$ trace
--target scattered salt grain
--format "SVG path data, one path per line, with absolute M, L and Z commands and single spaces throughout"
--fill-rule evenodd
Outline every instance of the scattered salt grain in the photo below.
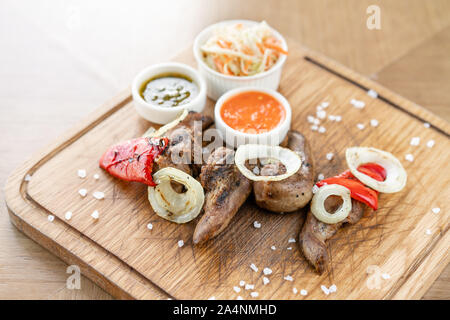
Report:
M 408 162 L 413 162 L 414 160 L 414 156 L 411 154 L 406 154 L 405 156 L 405 160 L 410 161 Z
M 313 122 L 314 125 L 319 125 L 320 124 L 320 120 L 316 118 L 315 118 Z
M 312 131 L 317 131 L 318 130 L 318 126 L 316 125 L 312 125 L 311 128 Z
M 337 286 L 334 284 L 329 287 L 329 292 L 332 293 L 337 291 Z
M 342 116 L 338 115 L 339 116 L 335 116 L 335 120 L 336 122 L 340 122 L 342 120 Z
M 376 119 L 371 119 L 370 121 L 370 125 L 373 127 L 377 127 L 379 125 L 379 121 Z
M 293 238 L 290 238 L 288 241 L 288 243 L 294 243 L 297 241 Z
M 297 294 L 298 292 L 297 288 L 294 287 L 292 290 L 294 294 Z
M 330 161 L 333 159 L 334 155 L 334 153 L 327 153 L 326 155 L 326 159 Z
M 276 247 L 275 246 L 271 246 L 271 250 L 276 250 Z
M 324 179 L 324 174 L 320 173 L 318 176 L 318 179 L 319 181 Z
M 321 119 L 325 119 L 326 117 L 326 112 L 324 110 L 320 110 L 316 112 L 316 114 L 317 118 Z
M 329 115 L 328 118 L 330 121 L 335 121 L 336 119 L 337 118 L 333 115 Z
M 92 218 L 97 219 L 99 218 L 99 213 L 96 209 L 91 215 Z
M 420 137 L 413 137 L 410 142 L 410 145 L 413 146 L 418 146 L 420 143 Z
M 371 89 L 367 91 L 367 95 L 368 95 L 373 98 L 374 98 L 374 99 L 378 97 L 378 93 L 372 89 Z
M 105 195 L 104 193 L 99 191 L 95 191 L 93 194 L 94 198 L 98 199 L 99 200 L 104 199 Z
M 241 290 L 241 288 L 237 286 L 234 286 L 233 289 L 236 293 L 239 293 Z
M 254 285 L 250 284 L 246 284 L 245 287 L 246 290 L 253 290 L 254 289 Z
M 153 228 L 153 227 L 152 223 L 148 223 L 147 225 L 147 229 L 152 230 Z
M 307 120 L 309 123 L 313 123 L 315 119 L 313 116 L 309 115 L 307 116 Z
M 391 278 L 391 277 L 388 273 L 384 273 L 380 276 L 382 276 L 382 278 L 386 280 Z
M 434 140 L 429 140 L 426 145 L 427 145 L 428 148 L 432 148 L 434 146 L 435 142 Z
M 239 300 L 243 300 L 243 297 L 241 296 L 237 296 L 237 298 L 235 299 Z
M 79 169 L 77 172 L 77 173 L 80 178 L 85 178 L 86 176 L 86 170 L 82 169 Z
M 257 222 L 259 221 L 254 221 L 253 225 L 255 226 L 253 227 L 258 229 L 261 228 L 261 223 Z
M 251 297 L 255 298 L 259 296 L 259 293 L 257 292 L 251 292 Z
M 284 277 L 285 280 L 293 282 L 291 281 L 293 281 L 293 277 L 289 275 L 288 275 Z
M 321 133 L 325 133 L 326 132 L 326 128 L 322 126 L 321 125 L 318 129 L 318 132 Z
M 322 102 L 321 105 L 321 107 L 326 108 L 329 106 L 329 102 Z
M 179 240 L 178 243 L 178 247 L 183 247 L 184 245 L 184 241 L 183 240 Z
M 431 235 L 432 233 L 430 229 L 427 229 L 426 232 L 427 235 Z
M 357 100 L 355 99 L 351 99 L 350 103 L 356 108 L 361 109 L 365 107 L 365 103 L 362 101 Z
M 263 284 L 266 285 L 270 282 L 269 278 L 265 277 L 263 277 Z
M 241 280 L 239 283 L 239 284 L 242 288 L 245 284 L 245 281 Z
M 307 290 L 303 289 L 300 291 L 300 293 L 302 296 L 306 296 L 308 294 Z
M 31 175 L 28 174 L 24 177 L 24 181 L 28 182 L 31 181 Z
M 70 220 L 72 216 L 72 212 L 68 211 L 65 213 L 65 218 L 66 220 Z
M 250 267 L 254 272 L 258 272 L 258 269 L 255 264 L 252 263 L 250 266 Z
M 53 222 L 55 217 L 53 216 L 55 215 L 48 215 L 48 221 Z
M 98 180 L 100 178 L 99 174 L 94 174 L 93 178 L 96 180 Z
M 87 190 L 85 189 L 81 189 L 77 192 L 83 197 L 85 197 L 87 194 Z
M 272 270 L 269 268 L 267 267 L 263 269 L 263 273 L 266 275 L 268 275 L 272 274 Z
M 317 191 L 318 193 L 319 187 L 316 185 L 314 185 L 312 188 L 312 192 L 314 195 Z
M 359 130 L 363 130 L 365 127 L 365 125 L 361 123 L 359 123 L 356 125 Z
M 216 300 L 215 296 L 212 296 L 207 299 L 209 300 Z
M 327 295 L 329 295 L 330 291 L 329 290 L 326 286 L 322 285 L 321 284 L 321 288 L 323 292 Z
M 436 208 L 432 208 L 432 212 L 436 214 L 438 214 L 440 212 L 440 208 L 438 207 L 434 207 Z
M 424 124 L 423 124 L 425 128 L 430 128 L 430 123 L 425 122 Z

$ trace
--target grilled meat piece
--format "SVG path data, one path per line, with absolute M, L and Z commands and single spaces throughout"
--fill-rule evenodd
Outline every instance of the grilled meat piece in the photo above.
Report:
M 173 167 L 195 176 L 200 170 L 202 155 L 202 134 L 204 130 L 210 126 L 213 122 L 212 118 L 196 112 L 191 111 L 179 124 L 163 135 L 169 139 L 169 147 L 155 160 L 155 172 L 165 167 Z M 196 129 L 195 125 L 196 121 L 199 125 Z M 199 163 L 194 163 L 195 161 Z
M 254 193 L 256 202 L 259 207 L 275 212 L 292 212 L 304 207 L 312 199 L 312 188 L 314 184 L 314 168 L 312 156 L 309 144 L 306 139 L 301 133 L 292 130 L 288 132 L 287 147 L 293 151 L 298 153 L 302 160 L 302 164 L 298 172 L 288 178 L 281 181 L 260 181 L 254 182 Z M 260 175 L 276 175 L 284 173 L 285 168 L 277 162 L 270 164 L 266 164 L 261 170 Z
M 317 220 L 313 214 L 309 211 L 305 222 L 299 236 L 299 242 L 305 257 L 315 268 L 317 272 L 322 273 L 327 268 L 329 260 L 326 243 L 325 242 L 329 239 L 346 223 L 353 224 L 357 223 L 363 216 L 365 205 L 358 201 L 352 199 L 352 209 L 346 219 L 339 223 L 335 224 L 327 224 Z M 335 212 L 341 204 L 341 199 L 336 196 L 330 196 L 325 202 L 325 207 L 328 212 Z
M 204 214 L 196 226 L 193 237 L 194 244 L 204 242 L 216 236 L 224 230 L 250 194 L 252 186 L 251 181 L 242 175 L 234 163 L 234 151 L 221 146 L 211 154 L 206 163 L 201 169 L 200 180 L 206 192 L 206 198 L 204 208 Z

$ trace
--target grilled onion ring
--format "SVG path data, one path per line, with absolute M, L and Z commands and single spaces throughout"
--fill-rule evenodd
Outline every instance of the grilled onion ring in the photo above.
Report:
M 148 187 L 148 198 L 151 205 L 156 214 L 165 219 L 177 223 L 185 223 L 190 221 L 197 217 L 203 207 L 204 199 L 204 191 L 201 185 L 196 179 L 182 171 L 171 167 L 166 167 L 156 172 L 153 176 L 154 181 L 157 183 L 157 187 Z M 185 193 L 178 193 L 174 191 L 171 185 L 171 181 L 183 184 L 187 190 Z
M 312 199 L 311 206 L 311 212 L 316 218 L 322 222 L 329 224 L 335 224 L 340 222 L 344 220 L 349 214 L 352 208 L 352 204 L 350 194 L 351 193 L 349 189 L 343 186 L 335 184 L 331 184 L 322 186 L 314 195 Z M 341 206 L 335 213 L 331 214 L 325 210 L 325 201 L 328 197 L 333 195 L 342 197 L 343 202 Z

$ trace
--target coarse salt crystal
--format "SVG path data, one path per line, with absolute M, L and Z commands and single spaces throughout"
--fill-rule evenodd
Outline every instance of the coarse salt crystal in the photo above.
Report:
M 235 299 L 239 300 L 243 300 L 243 297 L 241 296 L 237 296 L 237 298 Z
M 326 117 L 326 112 L 324 110 L 320 110 L 316 112 L 316 116 L 320 119 L 325 119 Z
M 98 180 L 100 178 L 99 174 L 94 174 L 93 178 L 96 180 Z
M 410 145 L 413 146 L 418 146 L 420 143 L 420 137 L 413 137 L 410 142 Z
M 438 214 L 440 212 L 440 208 L 438 207 L 434 207 L 436 208 L 432 208 L 432 212 L 436 214 Z
M 326 132 L 326 128 L 322 126 L 320 126 L 318 130 L 319 133 L 325 133 Z
M 333 159 L 334 155 L 334 153 L 327 153 L 326 155 L 326 159 L 330 161 Z
M 276 247 L 275 246 L 271 246 L 271 250 L 276 250 Z
M 288 241 L 288 243 L 295 243 L 296 242 L 295 238 L 290 238 Z
M 77 192 L 83 197 L 85 197 L 87 194 L 87 190 L 85 189 L 81 189 Z
M 65 213 L 65 218 L 66 220 L 70 220 L 72 216 L 72 212 L 68 211 Z
M 92 218 L 97 219 L 99 218 L 99 213 L 96 209 L 91 215 Z
M 241 287 L 245 285 L 245 281 L 241 280 L 239 283 L 239 284 Z
M 338 115 L 339 116 L 335 116 L 335 120 L 336 122 L 340 122 L 342 120 L 342 116 Z
M 365 125 L 361 123 L 359 123 L 356 125 L 359 130 L 363 130 L 365 127 Z
M 430 123 L 425 122 L 424 124 L 423 122 L 424 127 L 426 128 L 430 128 Z
M 435 141 L 433 140 L 429 140 L 426 145 L 427 145 L 428 148 L 432 148 L 435 144 Z
M 24 177 L 24 181 L 28 182 L 31 181 L 31 176 L 32 175 L 28 174 Z
M 263 284 L 266 285 L 270 282 L 269 278 L 265 277 L 263 277 Z
M 337 118 L 333 115 L 329 115 L 328 118 L 330 121 L 335 121 L 336 119 Z
M 312 125 L 311 128 L 312 131 L 317 131 L 318 130 L 318 126 L 316 125 Z
M 321 105 L 323 108 L 327 108 L 328 107 L 330 103 L 328 102 L 322 102 Z
M 430 229 L 427 229 L 426 232 L 427 235 L 431 235 L 432 233 Z
M 234 286 L 233 289 L 236 293 L 239 293 L 241 290 L 241 288 L 237 286 Z
M 253 227 L 258 229 L 261 228 L 261 223 L 257 222 L 259 221 L 254 221 L 253 225 L 255 226 Z
M 289 275 L 288 275 L 284 277 L 285 280 L 293 282 L 291 281 L 293 281 L 293 277 Z
M 294 294 L 297 294 L 298 292 L 297 288 L 294 287 L 292 290 Z
M 337 291 L 337 286 L 334 284 L 329 287 L 329 292 L 332 293 Z
M 152 223 L 148 223 L 147 225 L 147 229 L 152 230 L 153 228 L 153 227 Z
M 375 90 L 371 89 L 367 91 L 367 93 L 370 97 L 375 98 L 379 97 L 378 96 L 378 94 Z
M 272 274 L 272 270 L 269 268 L 267 267 L 263 269 L 263 273 L 266 275 L 268 275 Z
M 79 169 L 77 172 L 77 173 L 80 178 L 85 178 L 86 176 L 86 170 L 82 169 Z
M 313 123 L 315 119 L 316 118 L 310 115 L 307 116 L 307 120 L 309 123 Z
M 371 119 L 370 121 L 370 125 L 373 127 L 377 127 L 379 125 L 379 121 L 376 119 Z
M 250 284 L 246 284 L 245 287 L 246 290 L 253 290 L 254 289 L 254 285 Z
M 316 185 L 314 185 L 312 188 L 312 192 L 314 195 L 317 191 L 318 193 L 319 187 Z
M 53 216 L 55 215 L 48 215 L 48 221 L 53 222 L 55 217 Z
M 184 241 L 183 240 L 179 240 L 178 243 L 178 247 L 183 247 L 184 245 Z
M 323 292 L 327 295 L 329 295 L 330 291 L 329 290 L 326 286 L 322 285 L 321 284 L 321 288 Z
M 382 276 L 382 278 L 386 280 L 391 278 L 391 277 L 388 273 L 384 273 L 380 276 Z
M 99 191 L 95 191 L 93 194 L 94 198 L 98 199 L 99 200 L 104 199 L 105 195 L 104 193 Z
M 414 160 L 414 156 L 411 154 L 406 154 L 405 156 L 405 160 L 410 161 L 408 162 L 413 162 Z
M 357 100 L 355 99 L 351 99 L 350 103 L 356 108 L 361 109 L 365 107 L 365 103 L 362 101 Z
M 258 269 L 255 264 L 252 263 L 250 266 L 251 269 L 255 272 L 259 271 L 258 270 Z
M 209 300 L 216 300 L 215 296 L 212 296 L 207 299 Z
M 254 298 L 258 297 L 259 295 L 259 293 L 257 292 L 251 292 L 251 296 Z
M 319 181 L 324 179 L 324 174 L 320 173 L 318 176 L 318 179 Z
M 308 292 L 306 291 L 308 290 L 302 289 L 300 292 L 300 293 L 302 296 L 306 296 Z
M 314 125 L 319 125 L 320 124 L 320 120 L 316 118 L 315 118 L 313 122 Z

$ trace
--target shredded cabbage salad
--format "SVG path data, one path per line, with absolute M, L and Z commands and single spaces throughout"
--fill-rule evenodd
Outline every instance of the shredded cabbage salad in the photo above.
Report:
M 266 22 L 264 21 L 254 26 L 245 26 L 240 23 L 221 26 L 217 27 L 213 34 L 201 48 L 205 62 L 212 69 L 223 74 L 233 76 L 251 76 L 269 70 L 277 61 L 281 54 L 289 54 L 282 47 L 281 41 L 277 39 Z

